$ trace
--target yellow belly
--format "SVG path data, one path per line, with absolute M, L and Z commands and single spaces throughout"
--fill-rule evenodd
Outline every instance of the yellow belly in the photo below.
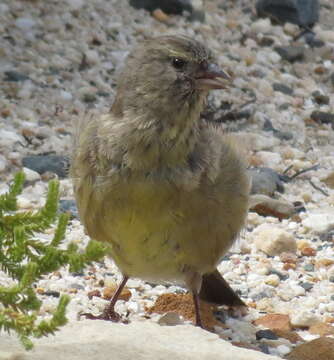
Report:
M 87 209 L 81 216 L 91 237 L 108 244 L 111 256 L 124 274 L 149 280 L 183 280 L 184 272 L 190 269 L 203 274 L 214 270 L 219 260 L 231 245 L 243 223 L 247 202 L 245 198 L 235 196 L 233 200 L 222 196 L 219 199 L 206 191 L 199 189 L 189 192 L 178 189 L 167 183 L 161 184 L 142 182 L 119 185 L 108 192 L 92 192 Z

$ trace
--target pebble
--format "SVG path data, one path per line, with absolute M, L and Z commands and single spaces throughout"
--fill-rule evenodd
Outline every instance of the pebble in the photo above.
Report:
M 0 154 L 0 172 L 1 172 L 5 171 L 8 165 L 7 159 L 4 156 Z
M 15 21 L 15 26 L 19 28 L 20 30 L 27 31 L 29 30 L 36 25 L 36 21 L 31 18 L 17 18 Z
M 319 322 L 320 320 L 318 316 L 308 311 L 301 311 L 303 312 L 293 313 L 291 316 L 291 325 L 298 328 L 309 327 Z
M 277 191 L 284 192 L 284 186 L 279 174 L 270 168 L 260 167 L 252 168 L 248 170 L 249 175 L 250 174 L 252 181 L 251 194 L 261 194 L 269 196 L 273 195 Z
M 264 339 L 262 338 L 273 340 L 277 340 L 278 338 L 278 336 L 272 331 L 268 329 L 266 330 L 260 330 L 256 332 L 256 336 L 257 340 Z
M 293 89 L 290 87 L 282 83 L 274 83 L 272 86 L 274 91 L 280 92 L 287 95 L 293 95 Z
M 325 124 L 330 124 L 334 125 L 334 113 L 327 112 L 321 111 L 313 111 L 311 114 L 311 119 L 312 119 L 317 122 L 319 122 Z
M 301 46 L 286 46 L 284 47 L 275 47 L 275 51 L 285 60 L 286 60 L 290 62 L 300 61 L 304 59 L 304 54 L 305 48 Z
M 259 16 L 271 17 L 277 20 L 282 23 L 288 22 L 306 27 L 313 24 L 317 22 L 319 18 L 319 5 L 318 0 L 305 0 L 301 1 L 289 0 L 257 0 L 256 5 L 256 9 Z
M 172 0 L 174 1 L 166 0 L 161 0 L 158 2 L 154 0 L 129 0 L 130 5 L 137 9 L 145 9 L 151 12 L 158 8 L 167 14 L 177 14 L 182 15 L 183 11 L 187 11 L 192 12 L 193 8 L 190 0 Z
M 29 182 L 32 182 L 40 180 L 41 178 L 40 174 L 37 172 L 25 167 L 22 168 L 24 169 L 22 169 L 25 175 L 25 180 Z
M 171 326 L 183 324 L 184 322 L 183 320 L 178 313 L 174 312 L 167 312 L 167 313 L 163 315 L 159 318 L 158 322 L 160 325 L 164 325 Z
M 264 327 L 268 328 L 274 332 L 278 330 L 285 331 L 289 331 L 291 330 L 291 326 L 290 319 L 289 315 L 283 314 L 267 314 L 254 321 L 255 326 L 256 325 L 261 325 Z
M 327 207 L 329 208 L 324 208 L 316 212 L 309 213 L 306 218 L 302 220 L 302 222 L 303 226 L 309 230 L 319 234 L 320 233 L 325 233 L 333 229 L 334 229 L 334 211 L 333 207 Z
M 283 252 L 296 252 L 297 246 L 294 236 L 283 229 L 274 226 L 269 224 L 264 223 L 256 228 L 253 232 L 254 243 L 258 250 L 262 251 L 268 255 L 273 256 L 281 254 Z
M 30 156 L 22 158 L 22 164 L 26 167 L 39 173 L 40 174 L 47 172 L 52 172 L 56 174 L 61 178 L 66 177 L 68 172 L 69 162 L 68 158 L 58 155 L 34 155 Z

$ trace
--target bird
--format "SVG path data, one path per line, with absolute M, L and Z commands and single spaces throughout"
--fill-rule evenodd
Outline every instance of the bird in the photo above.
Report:
M 120 315 L 115 312 L 116 302 L 129 277 L 156 283 L 176 283 L 186 287 L 192 294 L 196 318 L 195 325 L 203 327 L 199 305 L 200 299 L 244 309 L 245 304 L 216 269 L 218 264 L 237 238 L 245 223 L 249 201 L 250 181 L 246 171 L 246 164 L 239 145 L 231 134 L 224 133 L 222 129 L 201 119 L 200 115 L 207 102 L 208 93 L 212 90 L 227 89 L 231 84 L 231 77 L 226 69 L 220 68 L 212 52 L 202 43 L 185 35 L 162 35 L 144 40 L 129 53 L 118 81 L 114 100 L 109 110 L 99 115 L 89 115 L 81 118 L 76 126 L 71 168 L 74 192 L 81 221 L 90 237 L 105 244 L 108 253 L 121 271 L 123 278 L 112 299 L 101 315 L 92 318 L 120 321 Z

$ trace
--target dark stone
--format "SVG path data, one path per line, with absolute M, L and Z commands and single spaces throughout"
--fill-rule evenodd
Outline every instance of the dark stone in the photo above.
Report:
M 313 111 L 311 114 L 311 118 L 315 121 L 325 124 L 330 124 L 334 125 L 334 113 L 325 112 L 321 111 Z
M 320 234 L 320 240 L 324 242 L 333 242 L 334 238 L 334 230 L 329 230 L 331 231 Z
M 91 103 L 96 101 L 97 99 L 96 95 L 92 93 L 85 93 L 84 95 L 83 93 L 82 101 L 84 101 L 86 103 Z
M 304 265 L 304 270 L 306 271 L 313 272 L 314 270 L 314 265 L 312 264 L 308 264 Z
M 293 89 L 286 85 L 281 83 L 274 83 L 272 86 L 274 91 L 280 92 L 284 94 L 289 95 L 291 96 L 293 93 Z
M 281 23 L 289 22 L 304 27 L 309 27 L 313 25 L 318 21 L 319 17 L 319 4 L 318 0 L 258 0 L 256 4 L 256 8 L 258 16 L 269 17 Z
M 312 93 L 312 95 L 315 101 L 320 105 L 325 105 L 329 104 L 329 96 L 324 95 L 320 93 L 321 92 L 317 90 Z
M 76 204 L 77 203 L 73 200 L 71 200 L 61 199 L 59 202 L 59 207 L 58 211 L 61 213 L 69 213 L 72 219 L 73 218 L 78 218 L 78 210 Z
M 332 300 L 330 301 L 334 301 L 334 295 L 331 295 L 330 299 Z
M 293 202 L 293 203 L 295 210 L 296 213 L 306 212 L 306 209 L 304 205 L 301 201 L 297 201 Z
M 273 39 L 269 37 L 266 36 L 262 37 L 262 38 L 258 40 L 258 45 L 264 47 L 268 47 L 273 45 L 274 43 L 274 39 Z
M 25 75 L 15 71 L 7 71 L 4 73 L 5 75 L 4 81 L 11 82 L 16 82 L 25 81 L 29 79 L 29 77 Z
M 217 320 L 222 322 L 225 323 L 227 319 L 226 314 L 224 311 L 216 311 L 215 310 L 214 315 Z
M 69 163 L 69 159 L 63 156 L 57 155 L 34 155 L 28 156 L 23 158 L 22 162 L 23 166 L 42 174 L 48 171 L 57 174 L 60 178 L 64 178 L 68 175 Z
M 262 339 L 277 340 L 278 338 L 278 336 L 272 331 L 268 329 L 264 329 L 266 330 L 260 330 L 256 332 L 256 339 L 258 340 Z
M 288 62 L 302 61 L 304 58 L 304 52 L 305 48 L 301 46 L 286 46 L 284 47 L 275 47 L 275 51 L 285 60 L 290 61 Z
M 310 31 L 311 32 L 307 32 L 304 36 L 304 38 L 307 44 L 312 48 L 319 48 L 324 46 L 325 44 L 325 42 L 321 40 L 316 38 L 316 34 Z
M 147 10 L 151 12 L 159 8 L 160 9 L 167 14 L 175 14 L 182 15 L 183 11 L 187 11 L 191 13 L 193 10 L 190 0 L 129 0 L 130 5 L 137 9 L 143 9 Z
M 334 276 L 330 276 L 329 279 L 330 282 L 334 283 Z
M 334 88 L 334 71 L 330 76 L 331 82 Z
M 311 290 L 312 289 L 314 285 L 312 283 L 306 282 L 302 282 L 298 284 L 305 289 L 307 291 Z
M 264 298 L 270 298 L 274 296 L 275 294 L 275 290 L 271 289 L 272 288 L 268 288 L 263 291 L 254 293 L 250 293 L 248 296 L 254 301 L 258 301 Z
M 289 277 L 289 275 L 285 274 L 283 274 L 277 270 L 275 269 L 270 269 L 269 272 L 269 274 L 274 274 L 278 276 L 281 281 L 284 281 L 288 279 Z
M 47 290 L 44 294 L 45 295 L 54 297 L 59 298 L 60 296 L 60 292 L 51 290 Z
M 263 130 L 266 131 L 272 131 L 274 136 L 282 140 L 290 140 L 293 138 L 293 134 L 291 132 L 281 131 L 274 128 L 270 120 L 268 119 L 266 119 L 264 124 L 263 126 Z
M 281 180 L 280 175 L 273 170 L 269 168 L 263 167 L 257 168 L 252 168 L 248 170 L 252 180 L 252 184 L 251 193 L 254 194 L 263 194 L 268 196 L 273 195 L 275 191 L 284 192 L 284 186 Z
M 259 347 L 261 351 L 262 352 L 266 354 L 270 354 L 269 347 L 268 345 L 264 343 L 260 343 L 259 346 Z

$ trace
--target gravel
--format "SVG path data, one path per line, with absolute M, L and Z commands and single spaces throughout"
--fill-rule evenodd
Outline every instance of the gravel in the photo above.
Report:
M 72 122 L 87 111 L 103 112 L 109 109 L 114 98 L 116 81 L 126 55 L 135 44 L 150 36 L 168 33 L 184 33 L 206 43 L 217 55 L 220 64 L 234 72 L 234 86 L 227 91 L 216 92 L 210 96 L 209 102 L 212 120 L 223 118 L 227 111 L 238 114 L 247 109 L 247 116 L 226 117 L 219 125 L 240 137 L 252 168 L 270 168 L 270 186 L 265 192 L 277 200 L 281 195 L 286 202 L 302 204 L 306 211 L 282 220 L 272 216 L 263 216 L 250 211 L 246 227 L 237 243 L 219 266 L 226 280 L 238 291 L 249 306 L 249 314 L 241 319 L 228 318 L 226 328 L 220 327 L 217 332 L 232 341 L 242 341 L 270 353 L 284 356 L 294 345 L 287 340 L 260 344 L 255 336 L 260 329 L 251 323 L 265 312 L 288 314 L 296 325 L 304 326 L 297 332 L 307 341 L 315 337 L 306 328 L 315 321 L 330 322 L 334 312 L 334 256 L 333 227 L 334 190 L 321 181 L 334 171 L 333 91 L 334 57 L 334 6 L 331 0 L 323 0 L 320 21 L 313 29 L 323 46 L 311 48 L 306 39 L 292 40 L 301 30 L 294 24 L 278 25 L 252 15 L 250 6 L 239 0 L 225 6 L 221 0 L 203 1 L 204 22 L 190 21 L 186 16 L 170 15 L 167 23 L 158 21 L 147 11 L 131 7 L 127 1 L 106 0 L 61 0 L 57 2 L 3 0 L 0 6 L 0 193 L 5 192 L 17 169 L 30 167 L 26 160 L 38 156 L 51 160 L 49 168 L 41 170 L 37 165 L 25 171 L 30 178 L 18 200 L 19 209 L 36 210 L 43 204 L 48 178 L 60 176 L 62 211 L 73 212 L 73 218 L 67 231 L 66 242 L 74 241 L 82 249 L 88 241 L 74 208 L 71 178 L 67 178 L 66 159 L 71 153 Z M 116 284 L 122 277 L 112 260 L 106 259 L 85 269 L 82 274 L 71 274 L 65 268 L 42 279 L 37 285 L 43 304 L 40 314 L 41 319 L 56 307 L 56 294 L 68 293 L 71 297 L 68 316 L 74 322 L 79 311 L 100 313 L 108 301 L 99 296 L 88 297 L 89 292 L 103 289 L 102 284 Z M 154 285 L 132 278 L 127 285 L 132 294 L 130 300 L 118 302 L 116 309 L 131 320 L 148 318 L 144 308 L 152 306 L 161 293 L 183 291 L 176 285 Z M 254 231 L 264 224 L 293 243 L 288 249 L 294 252 L 296 262 L 284 263 L 276 252 L 267 255 L 255 246 L 259 231 Z M 276 174 L 292 174 L 317 164 L 317 168 L 303 174 L 284 184 L 285 194 L 278 194 L 283 186 Z M 299 49 L 298 61 L 284 60 L 285 53 L 278 54 L 274 48 L 289 49 L 292 43 Z M 0 272 L 0 283 L 7 284 L 8 278 Z M 269 118 L 274 130 L 262 127 Z M 274 136 L 275 130 L 292 136 Z M 159 317 L 152 314 L 150 321 L 159 321 Z M 229 111 L 223 105 L 230 104 Z

